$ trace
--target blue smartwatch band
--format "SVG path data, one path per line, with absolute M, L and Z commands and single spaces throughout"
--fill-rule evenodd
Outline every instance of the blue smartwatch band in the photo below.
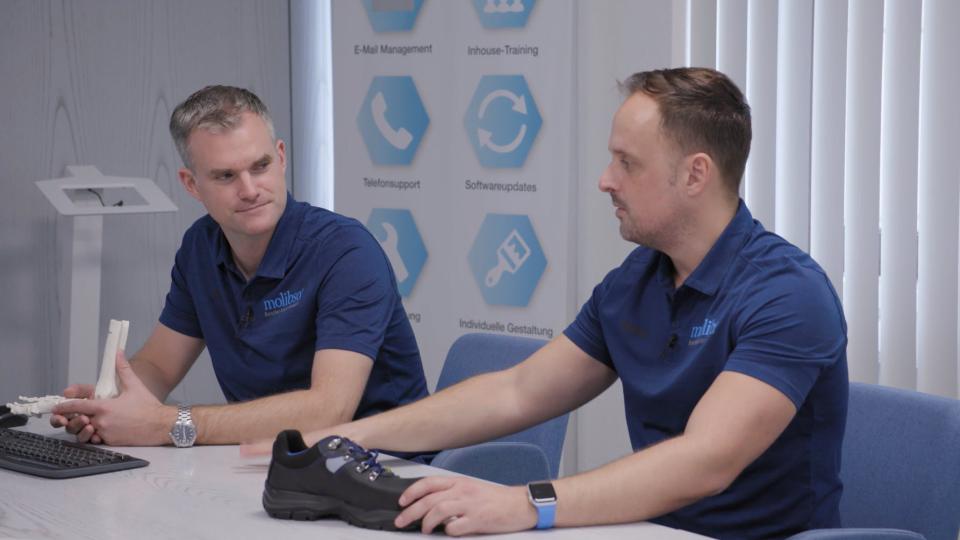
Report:
M 536 528 L 539 529 L 548 529 L 554 526 L 556 507 L 556 502 L 540 504 L 536 506 L 538 517 Z

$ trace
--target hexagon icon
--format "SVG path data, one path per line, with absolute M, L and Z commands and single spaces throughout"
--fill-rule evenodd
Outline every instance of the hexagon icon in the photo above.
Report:
M 363 4 L 372 27 L 375 32 L 407 31 L 412 30 L 424 0 L 363 0 Z
M 530 14 L 535 4 L 535 0 L 473 0 L 473 4 L 484 28 L 518 28 L 526 26 Z
M 429 123 L 429 119 L 412 78 L 408 76 L 377 76 L 372 81 L 357 118 L 357 122 L 372 162 L 379 165 L 409 165 L 412 160 Z
M 427 256 L 427 252 L 410 210 L 400 209 L 373 208 L 367 221 L 366 226 L 381 245 L 394 271 L 398 285 L 398 291 L 403 298 L 409 296 L 424 266 Z
M 485 217 L 468 255 L 468 259 L 472 273 L 486 303 L 494 305 L 527 306 L 546 267 L 547 262 L 530 220 L 527 215 L 499 214 L 490 213 Z
M 520 75 L 491 75 L 482 77 L 472 98 L 464 119 L 464 123 L 472 146 L 482 166 L 493 168 L 515 168 L 523 166 L 532 145 L 540 129 L 542 121 L 539 111 L 524 77 Z

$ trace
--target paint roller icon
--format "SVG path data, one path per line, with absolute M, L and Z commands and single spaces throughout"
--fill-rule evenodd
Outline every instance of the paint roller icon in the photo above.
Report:
M 530 248 L 515 228 L 510 233 L 497 249 L 497 256 L 498 260 L 497 265 L 489 270 L 485 278 L 485 283 L 487 287 L 495 287 L 500 280 L 504 271 L 508 272 L 512 274 L 516 273 L 519 269 L 529 257 L 531 253 Z

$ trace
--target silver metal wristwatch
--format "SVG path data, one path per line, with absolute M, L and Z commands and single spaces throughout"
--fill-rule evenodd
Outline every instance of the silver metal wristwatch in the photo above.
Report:
M 193 446 L 197 437 L 197 433 L 196 428 L 192 420 L 191 407 L 184 405 L 179 405 L 177 419 L 171 429 L 169 435 L 174 445 L 179 448 L 185 448 Z

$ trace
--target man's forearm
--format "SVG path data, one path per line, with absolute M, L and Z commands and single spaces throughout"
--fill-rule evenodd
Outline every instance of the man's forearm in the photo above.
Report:
M 525 415 L 517 395 L 513 390 L 512 372 L 506 371 L 477 376 L 412 404 L 349 424 L 339 433 L 369 448 L 380 448 L 398 451 L 425 451 L 459 447 L 487 440 L 517 431 L 536 422 Z M 480 403 L 496 403 L 495 407 L 472 406 Z
M 158 322 L 154 330 L 139 351 L 128 359 L 135 374 L 146 387 L 160 402 L 164 402 L 169 394 L 183 378 L 204 348 L 204 340 L 178 333 Z
M 130 359 L 130 363 L 131 367 L 137 376 L 150 391 L 159 401 L 164 402 L 173 388 L 166 380 L 164 374 L 158 367 L 148 360 L 144 358 L 139 353 Z
M 459 447 L 485 441 L 522 430 L 574 409 L 600 393 L 611 385 L 616 375 L 605 366 L 589 357 L 563 335 L 549 343 L 528 359 L 510 369 L 477 376 L 410 405 L 343 426 L 343 434 L 366 446 L 401 451 L 420 451 Z
M 680 436 L 663 442 L 588 472 L 554 481 L 558 497 L 556 524 L 560 526 L 578 526 L 633 522 L 651 519 L 695 502 L 705 497 L 721 492 L 739 473 L 728 466 L 722 456 L 705 447 L 700 443 Z
M 321 429 L 349 421 L 354 413 L 308 390 L 298 390 L 245 402 L 222 405 L 207 405 L 193 407 L 192 413 L 197 430 L 197 444 L 234 444 L 272 437 L 284 429 L 296 429 L 305 432 Z

